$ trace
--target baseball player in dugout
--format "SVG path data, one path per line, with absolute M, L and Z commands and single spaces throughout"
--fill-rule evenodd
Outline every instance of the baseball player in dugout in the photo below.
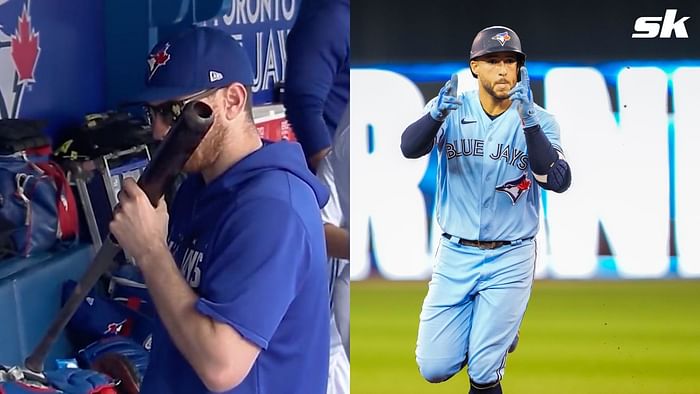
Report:
M 301 147 L 297 143 L 261 141 L 252 118 L 252 66 L 242 46 L 223 31 L 202 27 L 194 27 L 156 45 L 149 56 L 146 89 L 137 100 L 148 104 L 156 139 L 165 136 L 186 102 L 198 99 L 213 108 L 214 124 L 184 168 L 190 174 L 175 196 L 169 217 L 163 200 L 155 210 L 134 181 L 125 182 L 110 230 L 127 253 L 133 256 L 142 272 L 158 313 L 148 368 L 142 386 L 141 393 L 281 393 L 322 394 L 326 392 L 329 350 L 329 298 L 323 226 L 319 212 L 328 199 L 328 192 L 308 169 Z
M 422 377 L 433 383 L 444 382 L 466 366 L 471 384 L 469 393 L 502 393 L 500 381 L 503 376 L 507 354 L 513 351 L 518 341 L 518 330 L 525 312 L 533 282 L 536 253 L 535 237 L 538 230 L 540 203 L 540 187 L 559 193 L 566 191 L 571 181 L 571 172 L 562 152 L 559 127 L 553 116 L 534 103 L 520 39 L 512 29 L 494 25 L 479 32 L 472 43 L 469 60 L 472 75 L 478 80 L 478 90 L 456 94 L 454 86 L 448 81 L 426 107 L 427 113 L 405 129 L 400 148 L 407 158 L 416 158 L 430 153 L 434 145 L 438 148 L 437 203 L 438 222 L 443 232 L 435 259 L 432 278 L 421 310 L 416 351 L 416 358 Z
M 310 167 L 314 172 L 323 158 L 330 150 L 335 132 L 338 128 L 349 101 L 350 87 L 350 0 L 302 0 L 296 22 L 289 33 L 286 44 L 287 60 L 284 100 L 287 116 L 306 155 Z

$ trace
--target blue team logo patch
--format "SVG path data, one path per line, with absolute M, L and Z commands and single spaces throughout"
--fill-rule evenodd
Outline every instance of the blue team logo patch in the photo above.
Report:
M 506 31 L 499 33 L 492 37 L 491 39 L 499 42 L 501 46 L 504 46 L 506 42 L 510 40 L 512 38 L 511 37 L 507 31 Z
M 515 179 L 508 181 L 501 185 L 496 187 L 497 191 L 505 193 L 512 201 L 513 205 L 517 202 L 520 197 L 526 193 L 526 191 L 530 189 L 532 182 L 528 179 L 527 174 L 522 174 L 521 176 Z

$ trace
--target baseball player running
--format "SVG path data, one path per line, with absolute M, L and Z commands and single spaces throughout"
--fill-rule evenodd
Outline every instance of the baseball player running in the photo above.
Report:
M 432 278 L 421 310 L 416 352 L 416 358 L 422 377 L 433 383 L 445 381 L 467 365 L 471 384 L 470 393 L 503 393 L 500 384 L 509 347 L 513 344 L 529 298 L 533 280 L 536 249 L 534 238 L 538 230 L 540 197 L 539 187 L 560 193 L 568 189 L 572 174 L 561 150 L 559 126 L 553 116 L 534 103 L 519 37 L 508 27 L 494 26 L 479 31 L 472 44 L 469 64 L 473 76 L 478 79 L 478 90 L 455 95 L 449 80 L 426 108 L 426 114 L 405 129 L 400 146 L 405 157 L 415 158 L 428 154 L 436 144 L 438 150 L 437 201 L 438 222 L 444 232 L 436 254 Z

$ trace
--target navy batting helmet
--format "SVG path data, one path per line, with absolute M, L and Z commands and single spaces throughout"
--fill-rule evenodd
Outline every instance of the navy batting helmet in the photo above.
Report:
M 480 31 L 476 36 L 471 47 L 469 61 L 473 60 L 478 57 L 493 53 L 504 52 L 514 52 L 518 59 L 520 65 L 524 64 L 526 55 L 522 50 L 520 39 L 516 33 L 510 28 L 503 26 L 491 26 Z M 475 78 L 477 76 L 472 73 Z

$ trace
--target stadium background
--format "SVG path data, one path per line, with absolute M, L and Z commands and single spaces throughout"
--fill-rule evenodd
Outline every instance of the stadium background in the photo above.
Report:
M 460 86 L 476 86 L 464 69 L 472 38 L 483 26 L 508 25 L 519 34 L 526 54 L 536 101 L 556 114 L 562 127 L 562 142 L 573 169 L 573 188 L 562 196 L 544 196 L 536 283 L 523 326 L 520 348 L 509 358 L 503 388 L 512 393 L 700 393 L 700 379 L 693 373 L 700 365 L 700 309 L 696 301 L 700 293 L 700 244 L 695 241 L 695 222 L 700 215 L 694 196 L 699 192 L 693 170 L 700 167 L 700 158 L 692 150 L 698 145 L 700 126 L 700 4 L 693 1 L 596 1 L 563 3 L 550 0 L 528 3 L 511 1 L 475 2 L 448 0 L 425 2 L 354 0 L 352 7 L 352 257 L 352 393 L 410 393 L 467 392 L 464 372 L 442 385 L 431 386 L 420 378 L 413 356 L 420 306 L 427 287 L 437 228 L 433 215 L 435 156 L 414 162 L 401 158 L 398 141 L 403 128 L 420 115 L 422 107 L 452 74 L 461 70 Z M 664 15 L 667 9 L 677 9 L 676 21 L 685 16 L 688 39 L 631 39 L 637 17 Z

